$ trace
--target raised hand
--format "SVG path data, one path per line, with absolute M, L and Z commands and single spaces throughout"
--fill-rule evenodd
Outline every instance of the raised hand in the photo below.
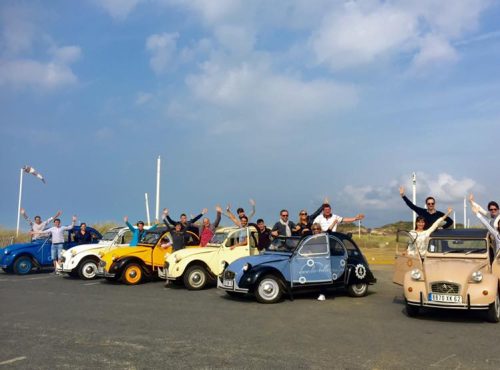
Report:
M 26 212 L 24 208 L 21 208 L 20 211 L 20 212 L 23 216 Z
M 169 213 L 169 210 L 166 208 L 163 209 L 163 213 L 166 217 Z
M 250 200 L 249 198 L 249 202 L 252 207 L 255 207 L 256 203 L 254 199 L 251 198 Z
M 472 193 L 469 195 L 469 199 L 470 203 L 473 203 L 474 201 L 474 196 Z
M 365 215 L 363 214 L 358 214 L 356 217 L 357 220 L 361 220 L 365 218 Z
M 74 224 L 77 220 L 77 219 L 76 215 L 73 215 L 72 217 L 72 221 Z
M 453 212 L 453 208 L 452 207 L 448 207 L 447 212 L 447 216 L 448 216 Z
M 399 191 L 401 197 L 403 197 L 405 194 L 405 190 L 403 186 L 400 186 Z
M 55 216 L 55 218 L 56 218 L 62 215 L 62 211 L 60 210 L 59 209 Z
M 472 210 L 474 214 L 477 214 L 479 211 L 479 207 L 476 205 L 472 205 Z
M 208 209 L 206 208 L 204 208 L 201 212 L 203 215 L 207 213 L 208 213 Z
M 226 208 L 226 212 L 230 212 L 231 208 L 231 204 L 229 202 Z
M 128 221 L 128 216 L 124 216 L 123 220 L 126 224 Z
M 217 213 L 222 213 L 222 209 L 220 205 L 216 205 L 215 209 Z
M 323 204 L 329 204 L 329 198 L 326 196 L 323 201 Z

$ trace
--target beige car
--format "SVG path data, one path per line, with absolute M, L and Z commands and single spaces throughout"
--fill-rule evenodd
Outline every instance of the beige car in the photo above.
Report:
M 405 231 L 398 232 L 398 247 L 393 282 L 403 286 L 407 314 L 412 317 L 416 316 L 422 307 L 470 310 L 484 310 L 488 321 L 497 323 L 500 319 L 499 285 L 500 279 L 500 255 L 496 251 L 495 246 L 490 241 L 488 231 L 484 229 L 459 229 L 455 230 L 438 230 L 431 234 L 425 256 L 407 254 L 407 247 L 413 240 L 411 234 Z M 399 250 L 402 245 L 404 250 Z

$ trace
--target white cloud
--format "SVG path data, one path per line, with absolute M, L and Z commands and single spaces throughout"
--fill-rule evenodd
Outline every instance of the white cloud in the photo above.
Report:
M 178 116 L 180 106 L 197 106 L 198 120 L 211 124 L 212 129 L 218 133 L 246 128 L 251 129 L 262 127 L 269 129 L 286 127 L 290 128 L 298 124 L 323 122 L 327 119 L 332 120 L 332 116 L 340 110 L 354 106 L 357 102 L 357 95 L 356 90 L 353 86 L 338 84 L 332 81 L 324 80 L 314 80 L 306 81 L 297 76 L 275 73 L 267 63 L 242 63 L 237 66 L 229 66 L 213 61 L 204 63 L 201 73 L 189 76 L 186 81 L 191 96 L 194 100 L 184 104 L 174 103 L 175 111 Z
M 154 34 L 149 36 L 146 41 L 146 49 L 151 53 L 150 64 L 151 67 L 156 74 L 164 73 L 175 61 L 177 46 L 178 33 L 163 33 L 161 34 Z
M 150 93 L 143 92 L 139 92 L 137 95 L 135 102 L 136 105 L 143 105 L 147 103 L 153 99 L 154 95 Z
M 33 60 L 26 59 L 4 60 L 0 60 L 0 86 L 5 85 L 9 85 L 18 88 L 28 87 L 29 88 L 54 89 L 74 84 L 79 80 L 67 65 L 53 62 L 43 63 Z
M 54 57 L 55 61 L 64 64 L 69 64 L 74 62 L 78 60 L 81 56 L 82 52 L 80 47 L 76 46 L 66 46 L 62 47 L 55 47 L 50 50 L 51 53 Z
M 456 204 L 462 202 L 465 196 L 474 191 L 482 189 L 482 186 L 475 181 L 469 178 L 456 179 L 452 175 L 445 173 L 441 173 L 436 176 L 421 172 L 417 172 L 417 198 L 418 206 L 423 206 L 424 199 L 428 196 L 433 196 L 443 209 L 450 205 Z M 354 186 L 350 184 L 343 189 L 343 194 L 347 201 L 358 207 L 364 207 L 370 209 L 387 210 L 400 208 L 402 204 L 399 194 L 399 186 L 404 185 L 407 196 L 411 199 L 411 181 L 408 175 L 398 181 L 394 180 L 388 184 L 379 186 L 375 185 Z
M 441 37 L 430 35 L 421 40 L 420 49 L 413 59 L 413 66 L 417 69 L 421 69 L 431 65 L 441 64 L 456 61 L 458 58 L 458 53 L 450 44 L 447 40 Z
M 36 33 L 37 28 L 33 20 L 34 16 L 32 10 L 26 7 L 21 7 L 7 7 L 0 9 L 1 31 L 1 39 L 2 51 L 7 54 L 12 55 L 31 50 Z
M 92 1 L 102 8 L 113 18 L 117 20 L 121 21 L 125 20 L 128 16 L 136 7 L 140 3 L 145 0 L 94 0 Z

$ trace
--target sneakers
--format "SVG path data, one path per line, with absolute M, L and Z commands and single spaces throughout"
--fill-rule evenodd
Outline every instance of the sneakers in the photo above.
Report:
M 56 275 L 60 275 L 60 272 L 56 270 L 54 273 Z
M 325 301 L 326 299 L 325 295 L 324 294 L 320 294 L 317 299 L 319 301 Z

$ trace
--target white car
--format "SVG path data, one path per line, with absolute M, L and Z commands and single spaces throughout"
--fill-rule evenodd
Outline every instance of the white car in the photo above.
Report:
M 97 268 L 99 261 L 99 251 L 108 251 L 117 247 L 123 246 L 127 246 L 132 238 L 132 234 L 128 227 L 117 227 L 109 230 L 105 233 L 99 243 L 95 244 L 88 244 L 78 245 L 62 252 L 61 263 L 56 270 L 74 277 L 79 277 L 84 280 L 95 279 Z

